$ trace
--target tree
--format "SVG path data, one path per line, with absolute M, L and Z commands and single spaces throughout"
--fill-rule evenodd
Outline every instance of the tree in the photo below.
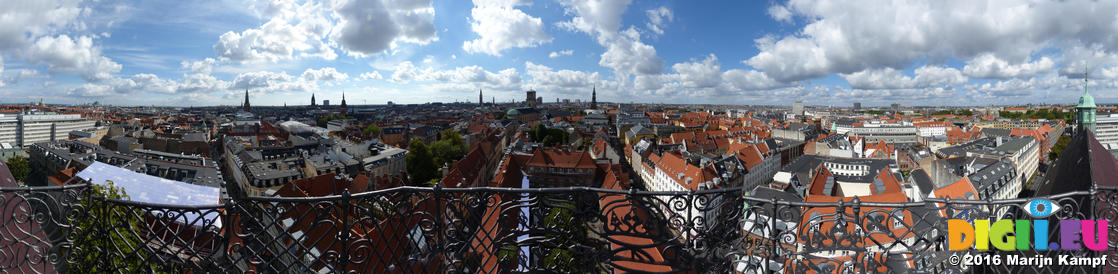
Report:
M 380 136 L 382 132 L 381 128 L 374 124 L 373 124 L 364 129 L 364 134 L 370 136 Z
M 329 115 L 331 116 L 326 116 L 320 117 L 316 119 L 316 122 L 319 127 L 327 127 L 329 121 L 335 120 L 339 120 L 352 119 L 352 117 L 350 117 L 342 115 L 334 114 Z
M 460 159 L 465 155 L 467 148 L 462 138 L 458 132 L 453 130 L 444 130 L 441 134 L 441 138 L 430 147 L 431 153 L 434 158 L 435 167 L 440 167 L 447 163 Z
M 537 142 L 541 143 L 545 146 L 553 146 L 567 144 L 569 140 L 569 137 L 567 132 L 561 129 L 550 129 L 541 124 L 534 128 L 529 134 L 533 142 Z
M 168 272 L 154 260 L 146 260 L 154 254 L 149 254 L 141 248 L 145 243 L 139 237 L 139 233 L 145 229 L 141 219 L 144 213 L 137 208 L 101 198 L 121 200 L 131 200 L 123 188 L 116 187 L 112 181 L 107 181 L 107 185 L 92 185 L 89 194 L 95 198 L 83 199 L 79 201 L 86 215 L 74 221 L 74 237 L 72 249 L 78 253 L 74 262 L 69 265 L 70 270 L 76 270 L 80 272 L 115 272 L 120 271 L 128 273 L 149 272 Z
M 412 185 L 419 186 L 425 186 L 431 180 L 437 178 L 437 169 L 433 157 L 428 148 L 423 142 L 417 139 L 412 139 L 409 144 L 409 150 L 408 154 L 405 158 L 405 165 Z
M 529 132 L 529 135 L 533 142 L 541 142 L 542 140 L 546 135 L 547 131 L 547 127 L 542 124 L 538 124 L 533 130 Z
M 10 171 L 14 177 L 18 181 L 23 181 L 27 178 L 31 171 L 29 163 L 26 157 L 17 156 L 10 158 L 6 162 Z
M 1070 143 L 1071 139 L 1070 137 L 1061 135 L 1057 141 L 1057 142 L 1050 151 L 1048 155 L 1048 160 L 1055 161 L 1059 157 L 1062 152 L 1067 146 Z

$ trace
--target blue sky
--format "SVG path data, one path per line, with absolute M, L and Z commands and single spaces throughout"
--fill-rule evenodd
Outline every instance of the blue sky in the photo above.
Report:
M 1102 103 L 1118 102 L 1118 3 L 1111 1 L 804 1 L 476 0 L 472 1 L 382 0 L 274 1 L 257 0 L 163 1 L 0 0 L 0 103 L 16 103 L 38 101 L 69 104 L 94 102 L 124 105 L 237 105 L 248 88 L 256 105 L 307 105 L 312 93 L 336 103 L 344 93 L 350 104 L 371 104 L 476 101 L 478 89 L 484 90 L 486 100 L 522 100 L 525 89 L 535 89 L 546 101 L 588 99 L 592 86 L 597 88 L 600 100 L 620 102 L 752 104 L 787 104 L 798 99 L 813 105 L 890 105 L 996 105 L 1038 103 L 1072 103 L 1082 91 L 1082 72 L 1090 71 L 1092 94 Z

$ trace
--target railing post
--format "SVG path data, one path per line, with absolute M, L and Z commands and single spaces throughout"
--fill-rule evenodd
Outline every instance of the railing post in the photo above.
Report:
M 864 234 L 864 228 L 863 230 L 860 209 L 860 205 L 861 201 L 857 195 L 852 200 L 852 206 L 851 204 L 852 212 L 853 224 L 847 224 L 851 231 L 852 245 L 856 246 L 865 245 Z M 863 262 L 855 261 L 855 270 L 866 271 L 870 262 Z M 888 221 L 883 221 L 887 231 L 891 231 Z M 886 218 L 892 218 L 891 214 Z M 872 255 L 869 260 L 873 260 Z
M 343 190 L 341 202 L 344 204 L 340 207 L 342 210 L 342 227 L 339 228 L 341 234 L 338 239 L 341 243 L 341 250 L 339 258 L 339 267 L 338 272 L 342 273 L 347 272 L 346 268 L 349 262 L 349 257 L 348 250 L 350 246 L 350 230 L 353 225 L 350 223 L 349 213 L 351 209 L 351 195 L 347 189 Z
M 684 222 L 687 232 L 685 232 L 690 243 L 689 246 L 690 250 L 696 250 L 699 241 L 695 239 L 697 235 L 694 235 L 697 230 L 694 222 L 694 218 L 693 213 L 695 210 L 695 190 L 689 190 L 687 196 L 687 200 L 686 212 L 687 218 L 685 222 Z
M 223 200 L 222 205 L 224 209 L 221 215 L 219 215 L 219 220 L 221 220 L 222 228 L 225 232 L 220 244 L 221 248 L 219 254 L 224 254 L 222 259 L 226 262 L 213 262 L 216 269 L 223 269 L 230 270 L 235 269 L 236 265 L 234 255 L 234 251 L 229 251 L 231 238 L 236 236 L 237 232 L 235 228 L 239 227 L 239 224 L 234 224 L 232 220 L 234 219 L 232 215 L 236 207 L 236 198 L 228 197 Z M 221 263 L 228 263 L 228 266 L 222 266 Z
M 771 246 L 771 253 L 767 257 L 765 261 L 764 269 L 768 270 L 770 264 L 769 260 L 773 258 L 781 258 L 780 254 L 777 253 L 780 248 L 780 244 L 781 237 L 776 230 L 776 220 L 778 215 L 779 210 L 776 198 L 772 198 L 771 203 L 773 211 L 769 216 L 769 227 L 768 225 L 770 239 L 774 239 L 775 241 Z M 785 262 L 778 262 L 784 266 Z
M 102 269 L 99 271 L 105 271 L 111 269 L 115 269 L 111 266 L 112 256 L 117 255 L 112 253 L 110 248 L 113 244 L 111 237 L 112 224 L 111 219 L 111 209 L 108 202 L 104 200 L 98 201 L 94 195 L 94 189 L 91 181 L 87 181 L 88 189 L 87 189 L 90 200 L 89 206 L 96 207 L 103 216 L 101 216 L 102 220 L 91 222 L 91 224 L 101 224 L 97 230 L 98 233 L 97 238 L 104 243 L 101 247 L 104 253 L 102 257 Z
M 421 256 L 426 255 L 430 255 L 436 252 L 441 252 L 443 248 L 442 244 L 446 244 L 447 239 L 443 239 L 442 226 L 444 222 L 442 214 L 445 209 L 441 196 L 441 192 L 442 188 L 440 183 L 436 182 L 432 189 L 432 198 L 435 202 L 434 210 L 436 210 L 433 230 L 435 234 L 433 239 L 437 242 L 435 245 L 428 244 L 430 254 L 421 254 Z

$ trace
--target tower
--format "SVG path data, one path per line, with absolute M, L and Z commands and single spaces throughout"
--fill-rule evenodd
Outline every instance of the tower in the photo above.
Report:
M 483 90 L 479 89 L 479 105 L 484 105 L 482 91 Z
M 1077 113 L 1077 127 L 1079 131 L 1083 131 L 1088 130 L 1094 132 L 1096 127 L 1096 109 L 1097 107 L 1092 96 L 1088 92 L 1087 88 L 1088 84 L 1088 76 L 1086 71 L 1084 74 L 1084 92 L 1079 99 L 1079 103 L 1076 107 Z
M 526 103 L 527 107 L 531 108 L 535 108 L 536 106 L 536 102 L 537 98 L 536 95 L 536 91 L 532 90 L 530 90 L 526 92 Z
M 309 104 L 313 107 L 316 106 L 316 101 L 314 93 L 312 93 L 311 104 Z
M 597 109 L 596 94 L 596 86 L 597 85 L 593 86 L 592 92 L 591 109 Z
M 341 104 L 340 104 L 342 111 L 343 114 L 348 113 L 347 110 L 347 106 L 344 94 L 344 92 L 343 90 L 342 97 Z
M 249 112 L 251 110 L 249 100 L 249 96 L 247 88 L 245 91 L 245 97 L 243 105 L 243 109 L 245 112 Z

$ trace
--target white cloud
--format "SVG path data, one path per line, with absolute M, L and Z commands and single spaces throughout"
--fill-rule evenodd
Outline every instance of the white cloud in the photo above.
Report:
M 384 3 L 380 0 L 349 0 L 339 6 L 335 13 L 340 19 L 335 31 L 331 34 L 332 38 L 346 50 L 348 55 L 360 57 L 381 52 L 394 47 L 398 42 L 406 42 L 424 45 L 437 39 L 436 32 L 433 21 L 435 12 L 429 0 L 393 1 L 389 3 Z
M 773 5 L 767 10 L 767 14 L 768 14 L 775 20 L 779 22 L 788 23 L 792 23 L 792 18 L 793 16 L 790 10 L 786 7 L 782 5 Z
M 1028 62 L 1017 64 L 1011 64 L 991 54 L 983 54 L 969 61 L 963 69 L 963 73 L 970 77 L 979 78 L 995 78 L 999 79 L 1025 77 L 1051 72 L 1056 63 L 1050 58 L 1045 56 L 1033 62 Z
M 10 77 L 4 78 L 0 77 L 0 86 L 16 84 L 26 79 L 39 78 L 47 78 L 43 75 L 40 75 L 39 70 L 27 69 L 19 69 L 14 71 L 13 75 L 8 76 Z M 2 76 L 4 69 L 3 62 L 2 58 L 0 58 L 0 76 Z
M 27 51 L 26 57 L 27 61 L 33 64 L 46 64 L 51 73 L 67 73 L 80 75 L 89 81 L 97 81 L 109 79 L 113 73 L 119 72 L 122 66 L 106 57 L 102 56 L 100 47 L 94 45 L 91 36 L 80 36 L 72 39 L 67 35 L 61 35 L 56 37 L 47 36 L 39 38 Z
M 599 85 L 603 84 L 601 76 L 596 72 L 588 72 L 568 70 L 560 70 L 556 71 L 549 67 L 533 63 L 529 61 L 525 63 L 526 74 L 532 79 L 530 83 L 533 88 L 540 91 L 563 93 L 569 94 L 576 92 L 587 91 L 595 85 Z
M 525 48 L 534 47 L 552 41 L 552 37 L 545 32 L 540 18 L 530 16 L 515 6 L 528 5 L 529 3 L 519 1 L 497 0 L 473 0 L 475 6 L 471 11 L 471 17 L 470 21 L 471 29 L 480 36 L 480 38 L 464 42 L 463 49 L 471 53 L 483 53 L 496 56 L 501 56 L 501 51 L 511 48 Z
M 1060 75 L 1072 78 L 1082 78 L 1085 72 L 1089 72 L 1089 77 L 1094 78 L 1111 79 L 1118 78 L 1118 54 L 1115 53 L 1098 45 L 1087 47 L 1077 45 L 1063 51 L 1062 66 L 1059 70 Z
M 518 87 L 522 80 L 520 75 L 515 68 L 511 68 L 505 69 L 495 73 L 487 71 L 479 66 L 467 66 L 448 70 L 436 70 L 428 68 L 424 70 L 418 75 L 417 79 L 421 81 L 431 81 L 461 83 L 471 83 L 480 84 L 487 87 L 508 88 Z
M 291 88 L 297 88 L 294 90 L 302 90 L 299 85 L 292 84 L 296 78 L 283 72 L 260 71 L 261 72 L 250 72 L 237 75 L 232 82 L 230 89 L 238 90 L 247 89 L 261 89 L 270 91 L 283 90 L 288 90 Z
M 409 61 L 399 63 L 394 69 L 389 81 L 399 84 L 406 84 L 413 80 L 417 76 L 416 67 Z
M 379 72 L 375 71 L 371 72 L 367 72 L 360 74 L 359 79 L 364 80 L 379 80 L 383 78 L 383 77 Z
M 568 56 L 573 54 L 573 50 L 563 50 L 556 52 L 554 51 L 549 54 L 549 58 L 553 58 L 551 59 L 557 58 L 563 56 Z
M 951 58 L 966 60 L 985 54 L 990 54 L 1010 64 L 1023 64 L 1030 56 L 1059 41 L 1076 41 L 1105 48 L 1118 48 L 1118 17 L 1113 16 L 1113 11 L 1118 9 L 1118 2 L 1104 1 L 1076 1 L 1008 2 L 943 1 L 935 0 L 896 2 L 883 0 L 866 2 L 792 0 L 786 6 L 793 15 L 809 19 L 804 27 L 793 34 L 780 37 L 768 36 L 756 40 L 759 53 L 744 62 L 781 81 L 795 81 L 821 77 L 835 73 L 853 73 L 873 68 L 903 69 L 923 59 L 943 60 Z
M 630 75 L 650 75 L 662 73 L 664 62 L 658 55 L 654 47 L 644 43 L 639 40 L 639 35 L 634 28 L 629 28 L 623 35 L 615 36 L 604 44 L 608 49 L 603 53 L 599 62 L 600 65 L 614 69 L 616 76 L 626 78 Z
M 898 71 L 891 68 L 877 69 L 870 69 L 850 74 L 840 74 L 850 85 L 854 89 L 914 89 L 949 86 L 965 84 L 968 80 L 958 69 L 948 67 L 924 66 L 914 70 L 915 77 L 907 76 Z
M 269 19 L 258 27 L 238 32 L 229 31 L 221 35 L 212 48 L 220 59 L 241 62 L 275 62 L 301 57 L 314 57 L 333 61 L 338 55 L 337 50 L 342 50 L 352 56 L 361 57 L 382 52 L 401 42 L 424 44 L 437 40 L 433 23 L 434 10 L 429 1 L 417 1 L 343 0 L 322 2 L 310 1 L 299 4 L 289 1 L 281 1 L 252 4 L 261 17 Z
M 571 0 L 569 1 L 562 1 L 559 3 L 565 7 L 565 13 L 575 16 L 569 21 L 560 22 L 558 26 L 571 30 L 577 30 L 592 35 L 597 35 L 600 33 L 615 33 L 621 28 L 621 16 L 630 4 L 631 0 L 606 1 L 588 0 Z
M 710 54 L 702 62 L 685 62 L 672 65 L 672 69 L 678 73 L 678 78 L 684 88 L 709 88 L 719 86 L 722 82 L 722 73 L 720 65 L 717 58 L 714 54 Z
M 187 69 L 194 73 L 209 74 L 213 72 L 213 68 L 216 64 L 216 60 L 212 58 L 207 58 L 197 61 L 182 61 L 181 66 L 185 69 Z
M 762 72 L 754 70 L 731 69 L 726 71 L 722 74 L 722 78 L 729 83 L 731 88 L 744 91 L 763 90 L 786 87 L 792 86 L 791 84 L 781 83 L 769 77 Z
M 788 87 L 793 85 L 778 82 L 768 77 L 764 73 L 754 70 L 732 69 L 723 71 L 716 55 L 710 54 L 700 61 L 694 60 L 673 64 L 671 69 L 676 73 L 644 78 L 639 80 L 636 86 L 648 89 L 656 88 L 659 95 L 668 96 L 682 95 L 687 96 L 709 96 L 714 97 L 732 95 L 746 95 L 758 90 L 769 90 Z
M 566 13 L 575 16 L 569 21 L 560 22 L 558 26 L 570 30 L 584 32 L 596 38 L 597 42 L 607 49 L 600 57 L 599 65 L 613 69 L 615 78 L 619 81 L 621 86 L 634 88 L 638 91 L 654 88 L 659 88 L 659 74 L 663 71 L 664 62 L 658 55 L 654 47 L 641 41 L 639 32 L 632 26 L 621 32 L 621 16 L 632 0 L 608 1 L 578 0 L 560 2 Z
M 184 75 L 177 88 L 177 93 L 184 94 L 190 94 L 194 93 L 218 91 L 227 89 L 230 84 L 229 82 L 220 80 L 213 76 L 207 73 L 193 73 Z
M 77 19 L 84 13 L 88 13 L 89 9 L 81 6 L 81 0 L 45 0 L 29 1 L 12 0 L 0 2 L 0 30 L 0 51 L 7 51 L 11 49 L 18 49 L 29 45 L 39 37 L 52 34 L 61 30 L 84 28 L 84 24 Z
M 301 79 L 305 81 L 320 81 L 327 82 L 342 81 L 346 80 L 349 76 L 347 74 L 338 72 L 335 68 L 331 67 L 325 67 L 320 69 L 309 69 L 305 70 L 301 76 Z
M 395 69 L 389 81 L 398 84 L 406 84 L 413 81 L 420 82 L 436 82 L 479 85 L 485 87 L 509 89 L 518 87 L 522 80 L 520 75 L 516 69 L 510 68 L 495 72 L 490 72 L 479 66 L 469 66 L 461 67 L 445 70 L 441 70 L 430 67 L 418 68 L 410 62 L 401 62 Z
M 115 78 L 108 79 L 100 83 L 87 83 L 68 91 L 68 95 L 84 97 L 100 97 L 116 95 L 143 94 L 173 94 L 178 91 L 179 85 L 173 81 L 160 79 L 157 75 L 142 73 L 133 75 L 128 78 Z
M 335 24 L 329 17 L 328 10 L 320 4 L 310 2 L 300 5 L 290 2 L 276 1 L 261 8 L 268 21 L 258 27 L 238 32 L 229 31 L 221 35 L 218 42 L 212 46 L 219 59 L 240 62 L 273 62 L 290 59 L 299 56 L 315 56 L 328 60 L 333 60 L 337 55 L 324 40 Z
M 1065 91 L 1069 90 L 1074 91 L 1082 91 L 1082 79 L 1069 79 L 1068 77 L 1052 75 L 1024 78 L 1016 78 L 1000 81 L 996 81 L 979 84 L 967 85 L 968 94 L 973 98 L 1003 99 L 1015 97 L 1021 97 L 1033 95 L 1040 91 L 1049 90 Z M 1092 86 L 1102 86 L 1108 83 L 1096 81 L 1092 83 Z M 1070 95 L 1079 95 L 1075 92 L 1064 92 Z
M 648 18 L 648 22 L 646 26 L 651 32 L 657 35 L 662 35 L 664 32 L 663 28 L 665 27 L 667 23 L 674 20 L 674 16 L 673 12 L 669 9 L 663 6 L 655 9 L 650 10 L 646 10 L 646 14 Z

